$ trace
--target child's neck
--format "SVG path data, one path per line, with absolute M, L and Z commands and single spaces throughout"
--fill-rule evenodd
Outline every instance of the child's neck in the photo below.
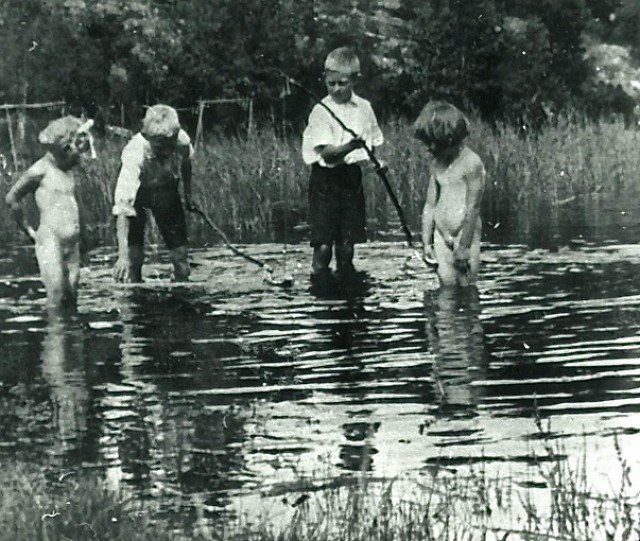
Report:
M 52 165 L 58 169 L 64 172 L 68 172 L 73 167 L 74 163 L 68 163 L 63 160 L 58 159 L 50 150 L 45 156 Z
M 329 95 L 331 100 L 336 104 L 341 105 L 345 104 L 349 102 L 353 99 L 353 91 L 348 98 L 349 99 L 338 101 L 330 94 Z
M 439 163 L 443 166 L 447 167 L 451 165 L 460 155 L 464 147 L 463 143 L 449 148 L 438 156 L 436 158 Z

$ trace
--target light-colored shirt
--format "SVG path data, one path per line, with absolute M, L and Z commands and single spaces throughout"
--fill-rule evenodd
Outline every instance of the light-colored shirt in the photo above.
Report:
M 135 203 L 136 197 L 142 181 L 142 176 L 146 166 L 154 157 L 151 145 L 142 134 L 136 133 L 125 146 L 121 155 L 121 169 L 116 184 L 114 198 L 113 215 L 122 215 L 130 217 L 136 216 Z M 193 148 L 188 134 L 182 128 L 178 134 L 175 155 L 180 162 L 184 157 L 190 158 L 193 154 Z
M 302 145 L 302 154 L 304 162 L 308 165 L 316 163 L 325 167 L 331 167 L 339 164 L 327 164 L 321 157 L 318 147 L 328 145 L 337 146 L 347 143 L 354 137 L 340 125 L 322 105 L 316 104 L 310 113 L 307 126 L 304 131 Z M 384 139 L 375 114 L 369 101 L 352 93 L 351 99 L 343 104 L 337 104 L 329 94 L 321 101 L 328 106 L 344 124 L 362 138 L 370 149 L 382 145 Z M 347 154 L 341 163 L 351 164 L 368 160 L 368 155 L 362 147 Z

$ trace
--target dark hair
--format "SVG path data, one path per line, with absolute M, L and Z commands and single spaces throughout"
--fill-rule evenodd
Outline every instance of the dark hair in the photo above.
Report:
M 434 101 L 426 104 L 413 125 L 414 136 L 429 146 L 442 148 L 443 147 L 455 145 L 460 143 L 466 138 L 469 133 L 469 123 L 466 117 L 459 109 L 447 102 L 443 101 Z

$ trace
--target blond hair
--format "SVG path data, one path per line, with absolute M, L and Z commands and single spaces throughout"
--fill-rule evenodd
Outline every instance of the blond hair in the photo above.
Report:
M 51 121 L 39 134 L 38 139 L 41 144 L 49 146 L 58 146 L 63 147 L 74 142 L 76 136 L 83 123 L 79 118 L 70 115 Z
M 148 108 L 142 123 L 141 134 L 147 138 L 156 138 L 175 139 L 180 129 L 180 124 L 177 111 L 172 107 L 166 105 L 158 104 Z
M 324 66 L 325 71 L 331 71 L 349 75 L 355 75 L 360 73 L 360 62 L 358 57 L 351 47 L 340 47 L 332 51 L 327 55 Z
M 447 102 L 441 101 L 434 101 L 426 104 L 415 122 L 413 126 L 414 136 L 427 145 L 440 148 L 459 144 L 466 138 L 469 133 L 469 123 L 466 117 L 459 109 Z

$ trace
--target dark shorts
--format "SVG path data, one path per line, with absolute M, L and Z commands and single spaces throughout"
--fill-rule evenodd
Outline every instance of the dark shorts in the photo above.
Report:
M 129 234 L 129 245 L 134 246 L 142 246 L 144 242 L 144 234 L 146 219 L 145 209 L 149 209 L 153 215 L 155 222 L 166 245 L 169 250 L 184 246 L 188 244 L 186 222 L 181 199 L 177 188 L 158 190 L 146 190 L 141 188 L 138 193 L 135 204 L 136 216 L 131 219 Z
M 366 242 L 365 213 L 365 203 L 362 182 L 362 175 L 360 167 L 354 164 L 348 165 L 341 165 L 334 168 L 327 168 L 314 163 L 311 170 L 309 189 L 309 221 L 311 228 L 310 246 L 315 246 L 346 242 L 352 244 Z

